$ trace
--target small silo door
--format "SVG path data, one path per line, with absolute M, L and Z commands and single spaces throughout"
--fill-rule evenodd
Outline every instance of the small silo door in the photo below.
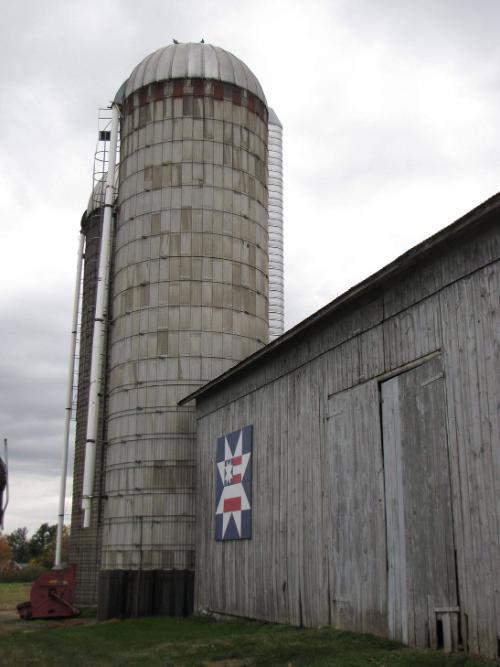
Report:
M 457 629 L 457 590 L 447 437 L 445 388 L 441 357 L 435 357 L 430 361 L 381 383 L 384 471 L 386 508 L 388 575 L 388 620 L 389 636 L 412 646 L 423 648 L 455 645 Z

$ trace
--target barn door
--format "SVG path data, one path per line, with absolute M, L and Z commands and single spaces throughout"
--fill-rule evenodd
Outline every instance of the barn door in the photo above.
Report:
M 326 532 L 329 550 L 329 570 L 328 583 L 331 590 L 331 621 L 334 626 L 345 629 L 383 634 L 385 630 L 386 548 L 384 537 L 385 520 L 382 451 L 380 439 L 378 387 L 375 380 L 339 393 L 331 397 L 328 403 L 327 430 L 327 445 L 322 463 L 323 475 L 322 493 L 324 500 L 324 515 L 327 527 Z
M 415 647 L 443 647 L 451 650 L 456 644 L 457 622 L 457 592 L 446 424 L 445 389 L 440 356 L 424 364 L 381 383 L 388 564 L 388 618 L 389 636 Z

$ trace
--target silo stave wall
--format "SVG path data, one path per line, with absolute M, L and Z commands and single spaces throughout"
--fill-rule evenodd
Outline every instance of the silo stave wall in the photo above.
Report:
M 267 106 L 257 96 L 237 86 L 211 80 L 185 78 L 153 83 L 134 92 L 123 101 L 120 178 L 114 261 L 112 304 L 113 323 L 110 331 L 108 439 L 105 475 L 105 510 L 103 516 L 102 569 L 107 570 L 164 569 L 192 569 L 194 565 L 195 420 L 193 406 L 177 407 L 179 399 L 264 345 L 268 338 Z

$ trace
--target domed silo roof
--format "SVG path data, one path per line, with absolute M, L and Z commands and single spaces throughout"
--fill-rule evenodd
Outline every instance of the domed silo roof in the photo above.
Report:
M 126 83 L 120 89 L 117 94 L 117 98 L 124 98 L 142 87 L 151 83 L 172 79 L 183 78 L 193 78 L 212 79 L 236 85 L 253 93 L 267 105 L 266 99 L 259 81 L 246 64 L 229 52 L 219 47 L 203 43 L 180 43 L 161 48 L 148 56 L 135 67 Z
M 276 113 L 273 108 L 268 108 L 269 114 L 269 123 L 275 125 L 276 125 L 282 128 L 283 126 Z

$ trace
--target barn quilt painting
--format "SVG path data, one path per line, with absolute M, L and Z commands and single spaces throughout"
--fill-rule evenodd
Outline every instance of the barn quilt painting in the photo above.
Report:
M 251 424 L 217 439 L 216 465 L 216 506 L 215 537 L 216 541 L 247 539 L 251 538 L 252 524 L 252 478 L 251 463 L 253 428 Z

